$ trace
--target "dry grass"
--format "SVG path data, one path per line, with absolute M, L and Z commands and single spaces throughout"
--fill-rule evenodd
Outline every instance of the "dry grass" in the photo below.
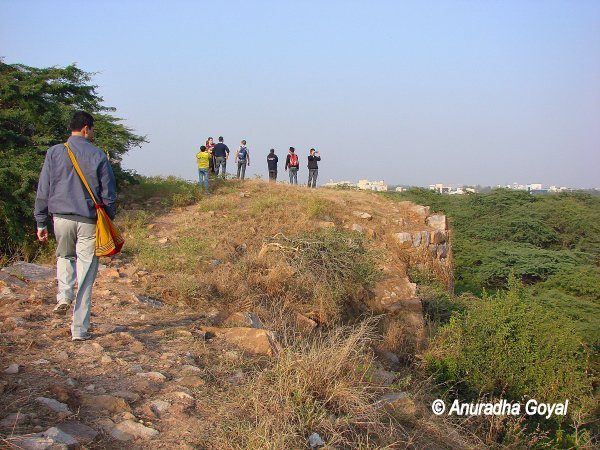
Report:
M 223 405 L 225 421 L 221 429 L 217 447 L 247 449 L 287 449 L 306 448 L 308 436 L 316 431 L 333 448 L 380 448 L 393 442 L 392 432 L 385 426 L 391 423 L 390 418 L 384 410 L 375 403 L 383 390 L 369 381 L 369 374 L 374 360 L 369 348 L 374 335 L 373 321 L 366 321 L 355 327 L 339 327 L 328 334 L 309 341 L 301 339 L 281 353 L 271 367 L 259 373 L 246 385 L 240 388 L 230 404 Z
M 328 193 L 258 182 L 246 182 L 235 187 L 227 186 L 230 193 L 222 193 L 201 199 L 198 203 L 181 210 L 176 223 L 163 223 L 161 216 L 142 211 L 129 211 L 121 215 L 119 222 L 125 233 L 127 241 L 125 252 L 135 257 L 138 264 L 152 272 L 158 278 L 147 286 L 147 293 L 169 303 L 184 304 L 197 308 L 218 303 L 232 309 L 262 309 L 262 319 L 270 321 L 269 313 L 272 305 L 292 306 L 322 323 L 333 323 L 341 320 L 344 314 L 352 312 L 351 304 L 359 302 L 377 278 L 373 257 L 364 246 L 360 235 L 356 233 L 319 229 L 319 221 L 326 220 L 340 222 L 343 211 L 341 205 L 325 197 Z M 293 254 L 281 250 L 259 256 L 264 243 L 280 242 L 301 248 Z M 165 236 L 169 240 L 163 244 L 156 243 Z M 148 229 L 149 223 L 156 223 L 156 228 Z M 240 197 L 240 190 L 246 194 Z
M 223 320 L 231 312 L 250 311 L 257 313 L 265 327 L 275 333 L 282 350 L 268 365 L 242 369 L 251 381 L 216 394 L 211 404 L 216 417 L 208 446 L 214 448 L 262 449 L 307 448 L 307 438 L 313 432 L 318 432 L 331 448 L 407 448 L 423 442 L 427 448 L 444 448 L 444 436 L 429 436 L 434 425 L 403 421 L 376 403 L 385 389 L 371 381 L 375 364 L 372 352 L 375 336 L 379 336 L 378 347 L 400 354 L 414 353 L 412 338 L 401 320 L 360 321 L 369 314 L 364 301 L 381 275 L 378 265 L 387 265 L 395 276 L 402 276 L 406 269 L 402 255 L 394 253 L 386 232 L 391 223 L 390 217 L 401 217 L 405 212 L 402 207 L 368 193 L 316 190 L 252 181 L 214 184 L 216 193 L 167 216 L 158 213 L 132 212 L 121 216 L 120 222 L 128 236 L 127 252 L 137 264 L 150 270 L 146 287 L 147 294 L 168 303 L 184 305 L 196 310 L 218 309 Z M 375 221 L 363 222 L 351 213 L 355 210 L 382 211 Z M 348 230 L 355 222 L 385 238 L 370 238 Z M 320 326 L 304 328 L 297 313 L 316 321 Z M 227 365 L 217 371 L 226 375 L 239 369 Z M 321 229 L 322 221 L 333 222 L 336 229 Z M 166 237 L 169 241 L 159 246 L 155 241 Z M 408 382 L 396 388 L 412 390 Z

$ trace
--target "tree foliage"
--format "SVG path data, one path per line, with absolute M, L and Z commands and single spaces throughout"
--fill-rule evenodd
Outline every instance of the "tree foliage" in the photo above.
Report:
M 31 251 L 32 242 L 27 236 L 32 236 L 34 225 L 32 212 L 39 173 L 48 147 L 66 140 L 69 135 L 68 124 L 72 113 L 79 109 L 92 113 L 96 121 L 96 142 L 109 156 L 115 172 L 122 179 L 124 174 L 120 166 L 122 156 L 129 150 L 146 142 L 145 137 L 134 134 L 132 130 L 121 124 L 122 120 L 109 114 L 115 109 L 102 105 L 103 100 L 96 91 L 97 86 L 90 84 L 93 75 L 72 65 L 65 67 L 36 68 L 18 64 L 7 64 L 0 60 L 0 254 L 9 255 L 19 251 Z

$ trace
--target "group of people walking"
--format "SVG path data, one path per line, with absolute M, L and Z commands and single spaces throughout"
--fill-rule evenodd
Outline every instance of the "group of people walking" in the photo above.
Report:
M 219 177 L 219 172 L 224 180 L 226 176 L 226 165 L 230 152 L 229 148 L 224 143 L 224 138 L 220 136 L 217 144 L 214 144 L 213 138 L 209 137 L 196 156 L 199 175 L 199 184 L 204 187 L 205 192 L 209 194 L 209 172 Z M 237 166 L 237 178 L 243 180 L 245 176 L 246 167 L 250 165 L 250 154 L 249 150 L 246 146 L 246 141 L 242 140 L 238 149 L 235 154 L 235 162 Z M 289 172 L 289 176 L 290 184 L 298 184 L 297 177 L 300 165 L 298 156 L 295 151 L 295 147 L 290 147 L 286 159 L 284 170 Z M 321 159 L 319 151 L 311 147 L 308 159 L 308 187 L 315 188 L 318 175 L 318 163 Z M 277 178 L 278 166 L 279 159 L 274 149 L 270 149 L 267 159 L 268 174 L 270 182 L 276 182 Z

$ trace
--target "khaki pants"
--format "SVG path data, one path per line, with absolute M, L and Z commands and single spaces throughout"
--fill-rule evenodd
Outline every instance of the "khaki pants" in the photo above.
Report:
M 57 302 L 71 304 L 75 301 L 71 329 L 72 337 L 82 337 L 88 333 L 90 324 L 92 288 L 95 280 L 98 267 L 98 259 L 95 255 L 96 225 L 58 217 L 54 217 L 54 229 L 57 241 L 57 273 L 58 287 Z M 73 294 L 76 280 L 78 285 L 77 294 Z

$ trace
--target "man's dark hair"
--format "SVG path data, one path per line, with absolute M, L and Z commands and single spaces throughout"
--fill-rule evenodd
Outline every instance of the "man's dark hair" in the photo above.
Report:
M 81 131 L 86 125 L 91 129 L 94 125 L 94 119 L 91 114 L 84 111 L 76 111 L 73 115 L 70 122 L 70 131 Z
M 224 138 L 221 136 L 218 138 L 219 142 L 223 142 Z
M 295 152 L 295 151 L 294 147 L 290 147 L 289 149 L 291 152 Z

